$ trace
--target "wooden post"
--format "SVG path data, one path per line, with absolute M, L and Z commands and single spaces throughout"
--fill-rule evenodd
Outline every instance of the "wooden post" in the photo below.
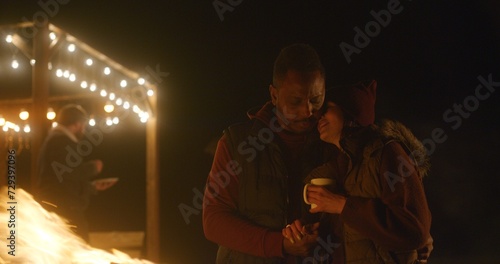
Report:
M 158 139 L 157 120 L 158 116 L 157 111 L 157 95 L 155 90 L 155 94 L 149 98 L 151 107 L 151 116 L 146 125 L 146 239 L 147 259 L 154 262 L 158 263 L 160 259 L 160 218 L 159 214 L 160 208 L 160 203 L 159 192 L 160 188 L 158 162 Z
M 49 86 L 49 72 L 48 68 L 49 60 L 49 36 L 48 23 L 46 22 L 38 28 L 38 30 L 33 40 L 33 54 L 36 62 L 33 68 L 32 79 L 32 92 L 33 104 L 30 112 L 31 134 L 32 138 L 31 145 L 31 192 L 36 195 L 36 187 L 38 179 L 38 173 L 39 169 L 37 163 L 43 141 L 47 134 L 47 130 L 46 113 L 48 108 Z

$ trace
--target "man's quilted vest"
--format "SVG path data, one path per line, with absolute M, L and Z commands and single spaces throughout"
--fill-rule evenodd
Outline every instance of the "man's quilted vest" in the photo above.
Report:
M 225 132 L 228 148 L 233 158 L 242 168 L 242 172 L 238 175 L 239 183 L 239 192 L 238 209 L 241 216 L 258 225 L 272 230 L 279 231 L 288 223 L 296 219 L 286 219 L 289 208 L 288 197 L 288 174 L 282 154 L 282 149 L 277 142 L 278 136 L 268 127 L 258 120 L 253 120 L 248 122 L 231 126 Z M 313 168 L 325 161 L 320 147 L 325 145 L 319 139 L 318 134 L 312 134 L 310 139 L 306 141 L 301 161 L 301 182 Z M 263 258 L 242 253 L 220 246 L 217 257 L 217 263 L 254 264 L 276 264 L 283 263 L 284 258 Z M 254 148 L 249 142 L 254 139 L 258 140 Z

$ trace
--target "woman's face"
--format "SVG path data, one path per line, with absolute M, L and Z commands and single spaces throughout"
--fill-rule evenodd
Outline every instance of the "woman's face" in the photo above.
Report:
M 318 123 L 318 130 L 320 134 L 320 139 L 326 142 L 338 145 L 340 140 L 343 127 L 344 123 L 343 112 L 339 106 L 332 102 L 327 102 L 326 109 L 325 113 L 321 117 Z

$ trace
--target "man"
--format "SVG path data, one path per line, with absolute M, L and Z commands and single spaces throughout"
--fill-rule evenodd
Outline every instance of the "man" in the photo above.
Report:
M 69 224 L 76 226 L 76 233 L 84 239 L 88 241 L 88 225 L 85 216 L 85 211 L 89 205 L 90 195 L 100 191 L 105 190 L 114 185 L 114 182 L 91 182 L 91 179 L 97 175 L 102 171 L 103 164 L 101 160 L 84 161 L 80 151 L 79 140 L 83 140 L 85 128 L 88 121 L 87 112 L 79 105 L 70 104 L 63 107 L 57 116 L 57 121 L 58 125 L 52 129 L 42 145 L 39 161 L 40 170 L 39 173 L 39 188 L 38 193 L 39 199 L 46 208 L 69 220 Z
M 282 228 L 301 216 L 303 178 L 316 166 L 324 161 L 322 150 L 325 145 L 320 141 L 316 130 L 317 114 L 323 103 L 325 90 L 325 81 L 324 70 L 318 55 L 312 47 L 304 44 L 294 44 L 281 50 L 274 64 L 273 83 L 269 88 L 271 100 L 259 109 L 253 109 L 248 112 L 249 121 L 229 127 L 219 141 L 205 190 L 203 220 L 204 231 L 207 239 L 219 244 L 217 263 L 299 263 L 297 256 L 307 256 L 317 244 L 317 232 L 312 232 L 299 239 L 285 239 L 281 232 Z

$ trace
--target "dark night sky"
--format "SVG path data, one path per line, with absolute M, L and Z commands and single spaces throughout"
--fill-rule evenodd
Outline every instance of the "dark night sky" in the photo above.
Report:
M 474 263 L 492 263 L 500 261 L 500 253 L 495 247 L 500 239 L 499 166 L 496 150 L 500 148 L 498 115 L 500 111 L 498 92 L 483 100 L 478 100 L 477 109 L 466 111 L 467 119 L 454 111 L 454 104 L 470 103 L 480 82 L 478 76 L 500 81 L 499 63 L 500 49 L 496 41 L 500 36 L 499 4 L 494 1 L 443 1 L 401 0 L 402 12 L 392 15 L 390 22 L 372 37 L 369 44 L 347 62 L 339 46 L 342 41 L 354 46 L 355 26 L 364 29 L 367 23 L 374 20 L 370 12 L 385 9 L 390 1 L 326 1 L 322 0 L 264 1 L 243 0 L 233 11 L 224 13 L 224 21 L 220 20 L 211 0 L 195 1 L 104 1 L 69 0 L 49 21 L 125 66 L 140 73 L 146 73 L 147 66 L 170 74 L 159 84 L 161 203 L 161 233 L 162 263 L 211 263 L 217 247 L 204 238 L 201 223 L 201 214 L 190 216 L 188 225 L 177 208 L 181 204 L 193 206 L 194 190 L 202 190 L 213 158 L 204 149 L 227 125 L 245 119 L 245 110 L 268 100 L 267 88 L 272 78 L 272 64 L 281 47 L 296 42 L 309 43 L 318 50 L 327 71 L 327 86 L 368 78 L 378 79 L 377 118 L 393 118 L 401 121 L 411 128 L 419 139 L 429 139 L 435 129 L 442 129 L 448 138 L 437 144 L 431 156 L 432 169 L 429 177 L 424 180 L 433 217 L 432 232 L 435 240 L 434 263 L 473 263 L 468 259 L 475 255 Z M 144 228 L 144 130 L 138 125 L 123 123 L 91 154 L 105 161 L 105 174 L 122 178 L 117 186 L 96 198 L 90 210 L 91 227 L 95 230 L 135 230 Z M 17 23 L 43 10 L 37 1 L 1 0 L 0 5 L 0 25 Z M 0 83 L 0 99 L 12 94 L 3 79 Z M 462 122 L 444 120 L 443 116 L 451 108 L 451 117 Z

